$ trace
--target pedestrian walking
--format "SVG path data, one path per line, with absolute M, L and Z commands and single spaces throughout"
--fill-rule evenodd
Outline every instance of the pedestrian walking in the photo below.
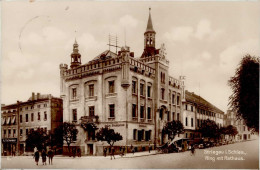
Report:
M 151 146 L 149 142 L 149 148 L 148 149 L 150 154 L 151 148 Z
M 114 154 L 115 150 L 113 146 L 111 148 L 111 161 L 114 156 L 114 160 L 115 158 Z
M 77 150 L 77 156 L 80 157 L 81 157 L 81 149 L 79 147 Z
M 37 166 L 38 164 L 40 155 L 39 154 L 38 150 L 36 150 L 35 154 L 34 152 L 34 156 L 35 160 Z
M 46 166 L 46 159 L 47 155 L 45 150 L 43 149 L 41 154 L 42 158 L 42 160 L 43 166 L 45 164 Z
M 53 156 L 54 158 L 54 153 L 52 149 L 51 148 L 48 152 L 49 164 L 52 164 Z
M 191 156 L 195 156 L 195 148 L 193 144 L 191 147 Z
M 107 152 L 107 148 L 105 147 L 103 151 L 104 153 L 104 157 L 106 157 Z

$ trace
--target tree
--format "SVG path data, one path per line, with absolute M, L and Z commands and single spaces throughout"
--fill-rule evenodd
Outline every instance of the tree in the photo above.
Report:
M 75 124 L 67 122 L 64 122 L 63 125 L 63 140 L 66 141 L 66 142 L 68 146 L 68 150 L 70 153 L 70 144 L 74 142 L 75 142 L 78 132 L 78 128 L 77 130 Z
M 172 140 L 174 139 L 177 134 L 180 134 L 184 132 L 184 128 L 182 123 L 180 121 L 176 121 L 174 120 L 170 122 L 167 122 L 165 126 L 163 128 L 163 132 L 164 134 L 168 134 L 168 138 Z
M 247 56 L 243 57 L 238 68 L 236 70 L 235 76 L 231 78 L 228 82 L 232 89 L 233 93 L 229 98 L 229 104 L 231 105 L 233 112 L 234 110 L 237 114 L 238 119 L 244 118 L 242 119 L 244 119 L 247 126 L 255 131 L 259 132 L 259 71 L 260 61 L 258 57 L 253 57 L 249 55 L 245 55 Z
M 230 125 L 226 127 L 226 134 L 233 137 L 237 135 L 238 133 L 237 128 L 231 125 Z
M 123 138 L 120 134 L 120 133 L 114 131 L 114 129 L 111 129 L 106 126 L 105 128 L 103 127 L 97 132 L 96 137 L 98 141 L 105 141 L 112 147 L 116 141 L 119 141 L 123 139 Z
M 221 135 L 219 127 L 216 125 L 215 121 L 213 121 L 208 119 L 203 122 L 202 123 L 199 129 L 199 131 L 202 135 L 202 137 L 217 139 L 219 139 L 220 135 Z
M 52 148 L 54 146 L 58 147 L 62 147 L 63 145 L 63 126 L 61 125 L 55 128 L 53 133 L 50 133 L 50 139 L 49 144 Z
M 35 147 L 39 150 L 41 150 L 45 148 L 47 144 L 49 138 L 49 134 L 48 136 L 45 131 L 42 131 L 44 130 L 39 128 L 36 130 L 31 130 L 27 136 L 27 138 L 25 142 L 26 142 L 26 149 L 29 150 L 33 150 L 34 146 Z

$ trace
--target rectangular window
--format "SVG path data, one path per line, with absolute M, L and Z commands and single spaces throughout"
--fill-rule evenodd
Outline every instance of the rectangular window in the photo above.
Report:
M 23 134 L 23 130 L 21 128 L 20 130 L 20 136 L 24 135 Z
M 37 105 L 38 108 L 40 108 L 40 105 Z
M 39 111 L 38 114 L 38 120 L 41 120 L 41 116 Z
M 132 104 L 132 117 L 135 118 L 137 117 L 136 110 L 137 112 L 136 104 Z
M 191 106 L 191 110 L 193 113 L 193 106 Z
M 28 136 L 28 129 L 26 129 L 26 136 Z
M 133 140 L 136 140 L 137 133 L 137 129 L 134 129 L 133 132 Z
M 47 112 L 45 110 L 44 115 L 44 120 L 47 121 Z
M 132 81 L 132 93 L 135 94 L 136 94 L 136 81 Z
M 21 118 L 23 118 L 21 114 L 20 117 L 20 123 L 22 123 L 23 119 Z
M 185 108 L 187 111 L 188 109 L 188 105 L 186 103 Z
M 177 121 L 181 120 L 179 118 L 179 113 L 177 113 Z
M 16 135 L 16 131 L 17 130 L 13 129 L 13 137 L 17 136 Z
M 147 131 L 145 131 L 145 141 L 147 141 L 151 140 L 151 130 Z
M 151 108 L 149 106 L 147 109 L 147 119 L 150 120 L 151 120 Z
M 144 96 L 144 84 L 141 83 L 140 86 L 140 95 L 143 96 Z
M 197 127 L 200 127 L 200 121 L 201 120 L 197 119 Z
M 44 107 L 47 107 L 47 104 L 44 104 Z
M 170 121 L 170 112 L 167 112 L 167 121 Z
M 191 118 L 191 127 L 193 127 L 193 118 Z
M 73 109 L 72 111 L 73 115 L 73 121 L 77 121 L 77 109 Z
M 6 137 L 6 130 L 4 130 L 4 137 Z
M 185 125 L 188 126 L 188 118 L 186 117 Z
M 175 104 L 175 94 L 172 94 L 172 104 Z
M 34 113 L 31 113 L 31 120 L 33 123 L 34 119 Z
M 72 88 L 72 99 L 76 99 L 77 95 L 77 91 L 76 88 Z
M 108 82 L 109 84 L 109 93 L 114 93 L 115 92 L 114 87 L 114 81 L 110 81 Z
M 31 106 L 31 109 L 34 109 L 34 106 Z
M 110 118 L 114 118 L 115 116 L 115 106 L 116 105 L 113 104 L 109 105 L 110 117 Z
M 164 95 L 165 89 L 162 88 L 161 91 L 161 99 L 164 100 Z
M 147 89 L 147 97 L 151 97 L 151 86 L 148 86 Z
M 92 85 L 89 85 L 89 96 L 94 96 L 94 84 L 90 84 Z
M 177 105 L 180 105 L 180 96 L 177 96 Z
M 143 139 L 143 130 L 138 130 L 138 141 L 142 141 Z
M 140 118 L 143 119 L 144 119 L 144 106 L 140 106 Z
M 25 110 L 28 110 L 28 107 L 25 107 Z
M 94 116 L 95 115 L 94 110 L 94 106 L 90 106 L 89 109 L 89 116 Z
M 26 114 L 26 122 L 28 122 L 28 114 Z
M 8 137 L 11 137 L 11 129 L 8 129 Z
M 175 112 L 172 112 L 172 120 L 175 120 Z

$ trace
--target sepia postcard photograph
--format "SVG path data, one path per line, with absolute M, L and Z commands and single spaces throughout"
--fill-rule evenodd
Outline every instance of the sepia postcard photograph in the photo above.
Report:
M 0 70 L 1 132 L 1 169 L 259 169 L 259 82 L 260 50 L 260 1 L 130 1 L 46 0 L 1 0 L 0 4 L 1 12 L 1 55 Z

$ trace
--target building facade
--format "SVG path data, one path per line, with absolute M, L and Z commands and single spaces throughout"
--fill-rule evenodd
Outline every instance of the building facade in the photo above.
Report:
M 242 141 L 256 139 L 258 135 L 251 131 L 250 128 L 246 126 L 245 121 L 242 119 L 238 119 L 237 116 L 236 112 L 235 112 L 231 110 L 227 110 L 227 114 L 225 116 L 225 126 L 227 126 L 231 125 L 237 128 L 238 133 L 234 138 L 232 137 L 231 136 L 232 140 L 238 141 Z M 228 140 L 230 140 L 229 138 Z
M 2 154 L 7 153 L 5 154 L 10 154 L 14 149 L 16 153 L 20 155 L 26 152 L 26 146 L 25 141 L 31 129 L 36 130 L 40 128 L 48 134 L 50 132 L 54 132 L 54 129 L 63 123 L 63 112 L 62 105 L 63 103 L 61 99 L 54 97 L 50 94 L 46 95 L 42 95 L 38 92 L 36 96 L 33 92 L 32 95 L 26 102 L 21 102 L 19 101 L 15 104 L 10 105 L 2 106 Z
M 74 43 L 71 59 L 70 69 L 67 64 L 60 64 L 60 90 L 63 101 L 64 113 L 64 122 L 74 122 L 79 131 L 77 139 L 72 146 L 81 148 L 83 154 L 90 155 L 101 155 L 103 152 L 103 148 L 109 145 L 105 142 L 96 141 L 94 135 L 96 131 L 92 132 L 83 130 L 81 126 L 83 122 L 89 122 L 94 123 L 99 128 L 108 126 L 118 132 L 123 136 L 123 140 L 115 143 L 116 150 L 120 146 L 135 147 L 136 151 L 143 150 L 147 150 L 149 145 L 160 145 L 168 140 L 162 133 L 162 129 L 166 122 L 174 119 L 182 120 L 181 114 L 182 110 L 182 102 L 184 99 L 184 82 L 169 75 L 169 62 L 166 58 L 163 44 L 160 49 L 156 49 L 155 43 L 156 41 L 156 33 L 153 28 L 150 12 L 146 30 L 144 34 L 144 53 L 139 57 L 134 57 L 134 53 L 130 51 L 129 47 L 125 46 L 117 53 L 107 50 L 102 53 L 87 63 L 82 65 L 77 42 Z M 66 145 L 64 145 L 64 150 L 66 150 Z
M 224 126 L 224 112 L 222 111 L 206 100 L 192 92 L 190 92 L 186 90 L 185 93 L 185 100 L 183 103 L 183 123 L 185 131 L 183 138 L 199 138 L 199 136 L 196 136 L 196 130 L 198 130 L 203 121 L 204 121 L 208 119 L 214 121 L 215 121 L 219 128 Z

